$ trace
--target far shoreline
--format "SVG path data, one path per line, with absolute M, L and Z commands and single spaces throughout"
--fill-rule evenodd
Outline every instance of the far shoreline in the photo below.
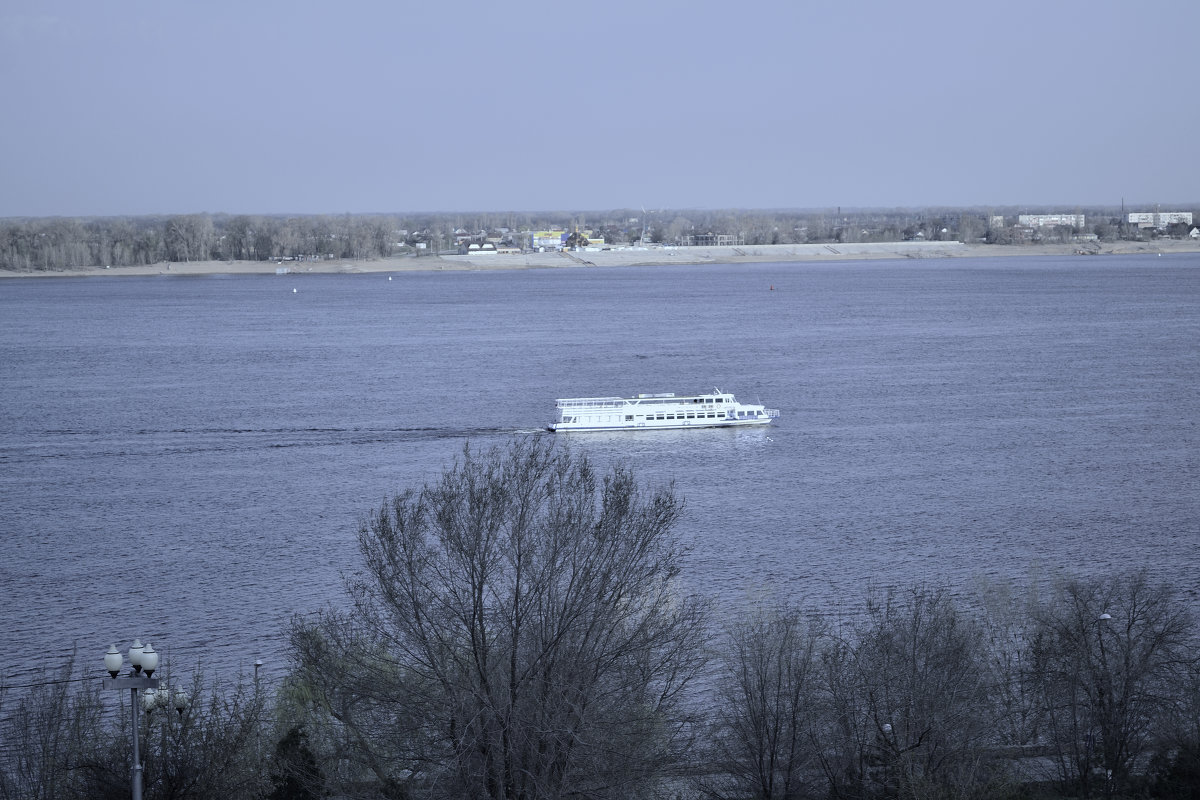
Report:
M 336 274 L 579 268 L 626 266 L 632 267 L 769 262 L 787 263 L 958 258 L 1045 256 L 1103 256 L 1107 255 L 1200 253 L 1200 240 L 1160 240 L 1148 242 L 1117 241 L 1108 243 L 996 245 L 947 242 L 840 243 L 706 247 L 630 247 L 509 254 L 451 254 L 365 259 L 333 259 L 321 261 L 222 261 L 162 262 L 148 265 L 121 267 L 86 267 L 57 271 L 17 271 L 0 269 L 0 278 L 47 277 L 256 275 L 263 274 Z

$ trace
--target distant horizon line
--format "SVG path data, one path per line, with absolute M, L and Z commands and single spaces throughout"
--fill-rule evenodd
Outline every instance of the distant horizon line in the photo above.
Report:
M 1152 203 L 1123 200 L 1117 203 L 1070 203 L 1048 204 L 1024 203 L 951 205 L 941 204 L 915 205 L 894 205 L 766 206 L 663 206 L 650 209 L 639 206 L 621 206 L 605 208 L 481 209 L 464 210 L 380 211 L 170 211 L 80 214 L 32 214 L 0 216 L 0 221 L 52 219 L 108 219 L 207 215 L 221 217 L 257 216 L 270 217 L 387 216 L 437 216 L 483 214 L 558 215 L 577 215 L 623 213 L 661 214 L 670 212 L 805 213 L 921 212 L 932 211 L 993 212 L 1009 210 L 1015 212 L 1032 213 L 1036 210 L 1065 210 L 1069 209 L 1103 211 L 1123 209 L 1130 211 L 1149 206 L 1164 208 L 1200 208 L 1200 201 L 1172 202 L 1156 201 Z

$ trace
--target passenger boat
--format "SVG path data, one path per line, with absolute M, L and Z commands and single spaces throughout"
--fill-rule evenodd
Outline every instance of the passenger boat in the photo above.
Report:
M 572 432 L 635 429 L 671 429 L 699 427 L 735 427 L 768 425 L 779 416 L 779 411 L 756 404 L 739 403 L 733 394 L 716 390 L 710 394 L 678 396 L 672 393 L 658 394 L 640 394 L 635 397 L 562 398 L 555 400 L 559 418 L 547 427 L 552 432 Z

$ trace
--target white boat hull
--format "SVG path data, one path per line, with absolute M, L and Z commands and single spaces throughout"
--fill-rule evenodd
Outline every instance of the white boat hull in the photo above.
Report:
M 636 397 L 562 398 L 557 401 L 559 419 L 547 426 L 548 431 L 559 433 L 628 430 L 673 430 L 694 428 L 757 427 L 770 425 L 780 412 L 760 405 L 739 403 L 732 394 L 722 393 L 718 389 L 715 393 L 677 397 L 673 394 L 640 395 Z
M 771 419 L 764 420 L 707 422 L 693 423 L 688 422 L 667 424 L 655 424 L 654 422 L 591 427 L 580 425 L 564 425 L 560 423 L 553 423 L 546 428 L 550 431 L 559 433 L 572 432 L 588 432 L 626 430 L 664 430 L 692 428 L 758 427 L 771 425 Z

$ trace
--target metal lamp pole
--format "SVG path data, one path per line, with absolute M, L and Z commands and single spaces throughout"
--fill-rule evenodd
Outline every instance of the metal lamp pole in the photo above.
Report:
M 159 656 L 148 643 L 145 647 L 136 638 L 128 653 L 132 671 L 127 677 L 118 677 L 124 660 L 121 654 L 112 644 L 104 657 L 104 664 L 111 677 L 103 680 L 103 688 L 128 689 L 131 693 L 132 748 L 133 765 L 131 778 L 132 790 L 132 800 L 142 800 L 142 767 L 139 749 L 139 712 L 138 691 L 148 689 L 157 689 L 160 681 L 152 676 L 158 665 Z
M 884 769 L 884 797 L 889 796 L 891 785 L 893 768 L 894 756 L 896 750 L 895 743 L 893 736 L 893 726 L 889 723 L 884 723 L 882 729 L 886 746 L 886 751 Z
M 1096 621 L 1100 658 L 1100 668 L 1103 672 L 1099 677 L 1097 689 L 1101 732 L 1101 767 L 1104 771 L 1104 786 L 1103 793 L 1106 798 L 1111 796 L 1111 776 L 1112 772 L 1109 755 L 1112 747 L 1112 739 L 1114 735 L 1111 722 L 1112 711 L 1111 680 L 1104 643 L 1104 629 L 1112 617 L 1106 612 L 1099 615 Z

